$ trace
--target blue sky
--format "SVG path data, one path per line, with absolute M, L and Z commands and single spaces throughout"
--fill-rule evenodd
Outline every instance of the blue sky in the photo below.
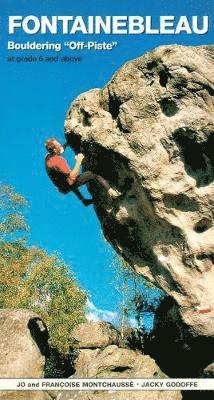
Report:
M 48 180 L 44 168 L 44 157 L 45 151 L 43 144 L 46 138 L 53 136 L 64 141 L 63 125 L 66 112 L 71 102 L 77 95 L 94 87 L 103 87 L 122 64 L 162 44 L 176 44 L 196 45 L 213 43 L 213 31 L 211 27 L 207 35 L 116 35 L 112 36 L 76 35 L 72 40 L 118 41 L 118 45 L 113 51 L 76 51 L 71 53 L 67 49 L 59 55 L 81 56 L 83 61 L 74 63 L 8 63 L 7 56 L 51 55 L 55 56 L 60 54 L 49 51 L 45 52 L 7 52 L 7 40 L 26 41 L 65 41 L 68 37 L 45 35 L 27 36 L 21 33 L 8 38 L 7 29 L 7 19 L 8 15 L 102 15 L 153 15 L 155 19 L 160 15 L 211 15 L 213 11 L 213 0 L 183 0 L 179 2 L 174 0 L 144 1 L 135 0 L 113 1 L 102 1 L 96 0 L 72 2 L 68 0 L 0 0 L 1 23 L 0 28 L 0 56 L 1 70 L 0 85 L 2 94 L 1 117 L 0 181 L 13 185 L 16 190 L 26 197 L 30 204 L 28 219 L 31 230 L 30 243 L 43 248 L 50 252 L 57 251 L 72 268 L 81 284 L 91 295 L 91 300 L 99 310 L 109 310 L 114 313 L 117 309 L 120 295 L 113 287 L 114 275 L 111 265 L 114 253 L 102 237 L 101 230 L 92 206 L 84 209 L 72 195 L 64 196 L 58 193 Z M 67 150 L 66 157 L 71 165 L 73 161 L 72 151 Z

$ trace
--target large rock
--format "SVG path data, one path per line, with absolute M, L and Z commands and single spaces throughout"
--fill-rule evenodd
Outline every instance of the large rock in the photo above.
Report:
M 153 359 L 148 356 L 143 355 L 139 352 L 122 348 L 112 345 L 113 346 L 108 346 L 104 349 L 87 349 L 81 350 L 79 356 L 75 365 L 76 371 L 72 378 L 144 378 L 162 378 L 166 377 L 158 367 Z M 126 391 L 120 391 L 116 392 L 112 391 L 97 391 L 81 391 L 63 392 L 59 393 L 57 400 L 69 400 L 73 399 L 78 400 L 84 400 L 88 399 L 95 400 L 125 400 L 129 399 L 140 400 L 178 400 L 182 399 L 180 392 L 162 392 L 156 391 L 148 392 L 138 391 L 134 392 Z
M 100 321 L 94 322 L 83 323 L 77 326 L 75 330 L 72 332 L 72 336 L 78 343 L 78 348 L 101 348 L 110 345 L 114 344 L 118 344 L 120 339 L 120 335 L 118 331 L 109 323 L 104 321 Z
M 6 391 L 0 392 L 0 399 L 3 400 L 55 400 L 56 398 L 54 393 L 54 395 L 47 393 L 49 392 L 33 391 L 26 391 L 22 390 L 24 391 Z
M 43 378 L 45 359 L 45 355 L 48 349 L 48 333 L 46 327 L 38 315 L 28 310 L 0 310 L 0 333 L 1 337 L 0 344 L 0 378 Z M 19 391 L 15 392 L 0 392 L 0 399 L 10 400 L 26 400 L 41 400 L 50 399 L 49 394 L 42 392 L 30 392 Z
M 143 355 L 139 352 L 125 348 L 120 348 L 114 345 L 112 345 L 100 350 L 81 350 L 80 354 L 75 365 L 76 371 L 74 377 L 83 378 L 149 378 L 165 378 L 166 376 L 156 364 L 154 360 L 147 355 Z
M 163 392 L 159 391 L 160 392 L 154 391 L 141 391 L 137 392 L 131 391 L 125 391 L 115 392 L 113 391 L 109 392 L 103 391 L 89 392 L 73 391 L 75 392 L 62 393 L 60 398 L 59 396 L 57 400 L 181 400 L 182 398 L 179 392 L 175 392 L 167 391 Z
M 144 351 L 151 355 L 156 361 L 162 370 L 171 377 L 179 378 L 180 377 L 201 377 L 214 377 L 213 358 L 213 338 L 192 334 L 190 327 L 183 322 L 180 316 L 176 305 L 171 298 L 165 298 L 161 303 L 155 315 L 154 324 L 154 328 L 150 335 L 144 341 Z M 206 399 L 203 395 L 202 399 Z
M 108 345 L 103 348 L 92 348 L 92 338 L 89 344 L 91 348 L 81 348 L 75 363 L 75 369 L 76 371 L 72 378 L 125 378 L 165 378 L 166 376 L 160 369 L 152 358 L 137 351 L 131 350 L 128 348 L 121 348 L 115 345 Z M 94 391 L 80 391 L 60 392 L 58 395 L 57 400 L 69 400 L 73 399 L 78 400 L 84 400 L 88 399 L 95 400 L 124 400 L 131 399 L 138 400 L 142 399 L 161 400 L 179 400 L 182 398 L 180 392 L 160 392 L 156 391 L 148 392 L 138 391 L 134 392 L 126 391 L 120 391 L 116 392 L 112 391 L 102 391 L 96 390 Z M 82 327 L 82 332 L 85 332 L 86 339 L 88 337 L 88 333 L 91 332 L 91 326 L 86 322 L 84 329 Z M 81 341 L 85 344 L 83 335 L 81 335 Z M 96 335 L 94 339 L 96 343 Z
M 81 95 L 74 101 L 67 114 L 65 128 L 68 141 L 75 151 L 83 151 L 86 156 L 84 168 L 92 170 L 106 178 L 112 186 L 121 192 L 122 196 L 117 199 L 110 201 L 103 190 L 95 183 L 90 184 L 90 188 L 105 237 L 135 270 L 162 289 L 176 301 L 183 322 L 190 327 L 194 335 L 214 336 L 214 299 L 213 282 L 214 278 L 213 257 L 213 188 L 214 144 L 213 121 L 213 46 L 187 47 L 174 45 L 161 47 L 139 58 L 125 64 L 102 90 L 95 89 Z

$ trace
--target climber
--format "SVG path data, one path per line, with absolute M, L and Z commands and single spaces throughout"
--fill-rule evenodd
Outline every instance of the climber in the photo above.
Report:
M 65 159 L 59 155 L 64 152 L 66 147 L 66 143 L 63 147 L 55 138 L 50 138 L 45 142 L 45 146 L 49 153 L 46 155 L 45 162 L 46 170 L 49 177 L 61 193 L 66 194 L 72 192 L 77 196 L 84 206 L 87 206 L 93 203 L 93 199 L 85 199 L 80 192 L 78 188 L 83 185 L 87 184 L 89 181 L 93 180 L 97 181 L 100 185 L 106 189 L 108 195 L 113 198 L 117 197 L 119 193 L 110 187 L 110 186 L 106 180 L 100 176 L 90 171 L 84 172 L 78 175 L 79 170 L 84 159 L 84 155 L 80 153 L 76 155 L 76 163 L 73 170 L 70 169 Z

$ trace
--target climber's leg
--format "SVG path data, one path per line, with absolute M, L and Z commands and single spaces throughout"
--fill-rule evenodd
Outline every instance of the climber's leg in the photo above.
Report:
M 77 188 L 85 184 L 86 184 L 92 180 L 94 180 L 98 182 L 107 192 L 107 194 L 111 197 L 116 197 L 120 194 L 119 193 L 111 188 L 109 184 L 104 178 L 99 175 L 92 173 L 94 172 L 89 171 L 85 171 L 77 177 L 73 186 L 76 188 Z
M 78 198 L 82 203 L 85 206 L 89 206 L 87 205 L 93 204 L 93 199 L 85 199 L 81 193 L 78 189 L 79 188 L 73 188 L 72 191 Z
M 76 186 L 74 187 L 79 187 L 85 184 L 94 179 L 94 174 L 90 171 L 86 171 L 84 172 L 77 176 L 77 177 L 74 184 Z
M 91 181 L 91 180 L 95 180 L 108 191 L 110 188 L 110 186 L 106 180 L 100 176 L 91 172 L 92 171 L 86 171 L 79 175 L 76 179 L 74 185 L 77 187 L 81 186 Z
M 107 181 L 101 176 L 96 174 L 94 174 L 94 178 L 107 192 L 108 196 L 112 197 L 110 198 L 115 198 L 119 196 L 120 195 L 122 194 L 112 188 L 111 187 Z

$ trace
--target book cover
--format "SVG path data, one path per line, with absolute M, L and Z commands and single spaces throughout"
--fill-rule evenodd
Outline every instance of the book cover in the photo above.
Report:
M 213 115 L 214 71 L 213 62 L 213 1 L 185 0 L 181 3 L 166 0 L 142 1 L 119 1 L 17 0 L 0 0 L 1 121 L 0 172 L 0 324 L 1 328 L 0 399 L 109 399 L 211 399 L 213 386 L 213 355 L 214 309 L 213 282 L 213 176 L 214 154 Z

